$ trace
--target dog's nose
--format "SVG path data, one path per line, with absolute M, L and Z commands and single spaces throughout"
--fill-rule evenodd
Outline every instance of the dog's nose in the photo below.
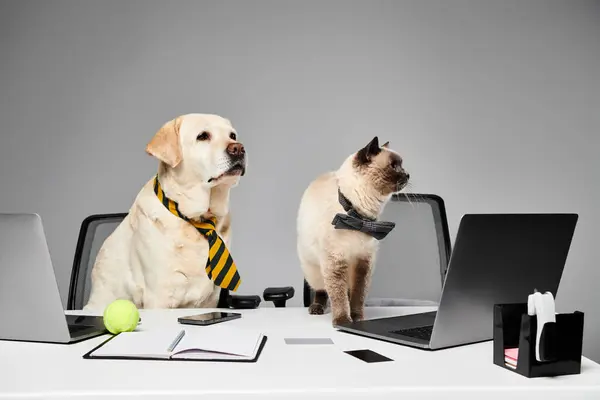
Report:
M 228 154 L 232 155 L 233 156 L 240 156 L 245 154 L 245 150 L 243 145 L 240 143 L 232 143 L 228 145 L 226 150 Z

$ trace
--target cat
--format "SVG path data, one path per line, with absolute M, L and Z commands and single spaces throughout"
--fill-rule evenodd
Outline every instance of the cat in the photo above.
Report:
M 380 147 L 378 137 L 374 137 L 365 147 L 347 157 L 338 170 L 325 173 L 316 178 L 303 193 L 297 215 L 297 252 L 305 278 L 314 292 L 314 298 L 308 313 L 316 315 L 323 314 L 329 298 L 332 312 L 332 325 L 336 326 L 364 319 L 364 304 L 375 262 L 379 242 L 394 227 L 393 223 L 376 221 L 393 194 L 402 190 L 408 183 L 410 176 L 403 166 L 403 158 L 389 147 L 389 142 Z

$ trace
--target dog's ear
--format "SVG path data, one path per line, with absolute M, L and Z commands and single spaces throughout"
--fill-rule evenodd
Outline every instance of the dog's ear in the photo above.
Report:
M 146 152 L 173 168 L 177 166 L 181 161 L 182 157 L 182 153 L 179 138 L 179 132 L 181 124 L 181 117 L 178 117 L 164 124 L 156 133 L 146 147 Z
M 379 146 L 378 138 L 376 135 L 366 146 L 357 152 L 356 157 L 357 161 L 361 164 L 366 164 L 370 163 L 371 159 L 382 151 Z
M 387 148 L 385 149 L 389 148 L 389 141 L 385 143 L 380 147 Z

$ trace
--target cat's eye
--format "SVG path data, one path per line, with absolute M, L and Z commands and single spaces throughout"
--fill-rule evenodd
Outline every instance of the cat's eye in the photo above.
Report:
M 390 164 L 390 168 L 391 168 L 396 171 L 399 171 L 401 168 L 401 161 L 396 160 L 392 160 Z
M 201 133 L 197 136 L 197 141 L 205 141 L 210 139 L 210 134 L 207 132 L 205 131 Z
M 233 141 L 237 140 L 237 135 L 233 132 L 231 132 L 229 136 L 231 140 L 235 140 Z

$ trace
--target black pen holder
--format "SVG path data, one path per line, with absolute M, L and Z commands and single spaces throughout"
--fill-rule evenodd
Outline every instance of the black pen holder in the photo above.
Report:
M 494 364 L 529 378 L 579 374 L 581 370 L 581 362 L 583 342 L 584 316 L 583 312 L 575 311 L 574 313 L 556 314 L 556 323 L 546 323 L 540 339 L 540 362 L 536 358 L 536 348 L 537 316 L 528 316 L 527 303 L 517 303 L 515 304 L 498 304 L 494 306 L 493 357 Z M 505 351 L 509 348 L 518 348 L 518 358 L 515 370 L 505 364 Z

